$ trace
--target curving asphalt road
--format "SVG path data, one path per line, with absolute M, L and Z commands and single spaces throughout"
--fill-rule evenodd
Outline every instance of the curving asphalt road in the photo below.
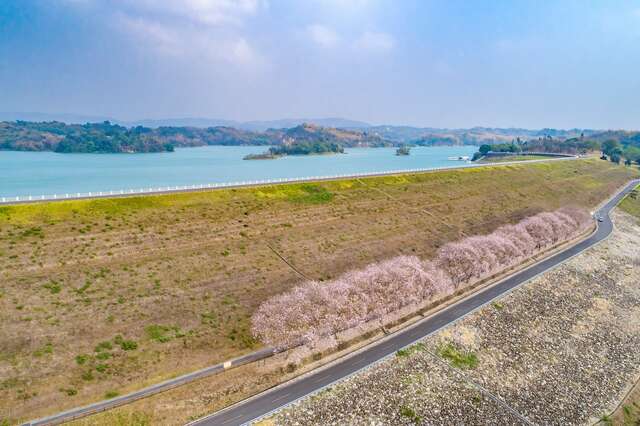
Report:
M 376 362 L 456 321 L 477 309 L 541 274 L 557 266 L 608 237 L 614 228 L 608 213 L 619 203 L 624 196 L 640 183 L 640 179 L 631 182 L 599 209 L 594 215 L 602 218 L 602 222 L 597 222 L 597 229 L 590 237 L 507 278 L 495 285 L 487 288 L 447 308 L 442 310 L 413 327 L 397 332 L 388 339 L 375 343 L 356 355 L 339 361 L 326 368 L 291 381 L 189 424 L 193 426 L 219 426 L 240 425 L 257 419 L 271 412 L 343 379 Z

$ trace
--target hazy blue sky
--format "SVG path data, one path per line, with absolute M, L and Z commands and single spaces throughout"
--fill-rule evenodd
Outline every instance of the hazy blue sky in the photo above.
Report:
M 640 128 L 640 1 L 541 1 L 305 0 L 0 0 L 0 111 L 29 111 L 101 115 L 127 119 L 193 116 L 242 120 L 337 116 L 380 123 L 449 127 L 492 126 L 622 128 Z

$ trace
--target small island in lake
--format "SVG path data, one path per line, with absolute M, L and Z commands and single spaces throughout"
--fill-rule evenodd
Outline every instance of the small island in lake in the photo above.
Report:
M 344 149 L 342 145 L 330 142 L 291 142 L 291 143 L 269 148 L 266 152 L 259 154 L 250 154 L 244 157 L 245 160 L 275 159 L 283 156 L 292 155 L 312 155 L 333 154 L 344 153 Z
M 400 146 L 396 151 L 395 155 L 398 156 L 406 156 L 410 155 L 410 147 L 406 146 Z
M 344 153 L 344 145 L 350 143 L 355 146 L 362 144 L 361 146 L 367 146 L 385 143 L 378 137 L 370 136 L 360 132 L 324 128 L 310 124 L 305 124 L 289 129 L 283 132 L 281 142 L 276 146 L 270 148 L 265 152 L 261 154 L 251 154 L 244 157 L 245 160 L 266 159 L 273 159 L 289 155 L 314 155 L 335 154 Z
M 265 151 L 267 152 L 256 154 L 249 154 L 242 158 L 245 160 L 265 160 L 276 159 L 281 157 L 281 155 L 276 155 L 270 152 L 271 151 Z

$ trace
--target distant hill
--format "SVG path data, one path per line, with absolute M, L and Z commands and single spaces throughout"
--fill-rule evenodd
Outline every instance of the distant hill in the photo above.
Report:
M 442 145 L 475 145 L 505 143 L 518 138 L 526 140 L 549 136 L 561 139 L 566 139 L 579 137 L 583 134 L 586 138 L 598 131 L 586 129 L 571 129 L 567 130 L 549 129 L 532 130 L 517 128 L 493 128 L 477 127 L 466 129 L 421 128 L 406 126 L 372 126 L 366 129 L 369 133 L 378 135 L 383 138 L 398 143 L 404 143 L 427 146 Z
M 372 125 L 364 122 L 339 118 L 299 118 L 297 119 L 285 119 L 266 121 L 252 121 L 240 123 L 237 127 L 249 130 L 260 131 L 264 131 L 270 129 L 280 129 L 296 127 L 306 123 L 307 124 L 313 124 L 317 126 L 331 128 L 352 128 L 356 130 L 366 129 Z
M 80 125 L 76 124 L 70 125 L 58 122 L 30 122 L 19 121 L 15 122 L 0 122 L 0 150 L 37 151 L 53 151 L 61 153 L 139 153 L 173 151 L 173 145 L 153 137 L 150 129 L 139 127 L 129 129 L 125 127 L 106 122 Z
M 170 143 L 177 147 L 212 145 L 284 145 L 296 142 L 325 142 L 336 143 L 344 147 L 368 147 L 391 146 L 392 142 L 387 141 L 376 135 L 372 135 L 365 131 L 355 130 L 347 130 L 320 126 L 309 123 L 305 123 L 289 128 L 271 128 L 264 131 L 253 131 L 225 126 L 220 126 L 207 128 L 185 127 L 161 127 L 154 129 L 149 129 L 150 134 L 163 143 Z
M 453 145 L 495 145 L 531 142 L 530 146 L 553 144 L 553 149 L 563 151 L 563 142 L 567 147 L 577 141 L 593 141 L 599 143 L 612 139 L 624 146 L 640 146 L 640 132 L 619 130 L 601 131 L 586 129 L 546 129 L 534 130 L 514 128 L 493 128 L 477 127 L 466 129 L 419 128 L 407 126 L 330 127 L 307 122 L 286 128 L 277 127 L 289 123 L 285 119 L 274 122 L 260 122 L 260 127 L 268 123 L 277 125 L 264 130 L 251 130 L 225 125 L 207 127 L 187 126 L 163 126 L 157 127 L 125 126 L 109 122 L 78 124 L 67 124 L 56 121 L 44 122 L 10 121 L 0 122 L 0 150 L 20 150 L 70 152 L 154 152 L 171 151 L 175 147 L 189 147 L 211 145 L 266 145 L 275 146 L 302 143 L 308 144 L 335 144 L 345 148 L 415 145 L 422 146 Z M 336 123 L 355 124 L 341 119 L 324 119 Z
M 604 142 L 608 140 L 613 140 L 618 142 L 624 145 L 630 145 L 640 147 L 640 131 L 614 130 L 609 130 L 607 131 L 599 132 L 592 135 L 590 138 L 598 142 Z
M 295 127 L 304 123 L 311 123 L 322 127 L 345 128 L 355 128 L 362 129 L 370 126 L 370 124 L 360 121 L 338 118 L 298 118 L 255 121 L 238 121 L 213 118 L 191 117 L 156 119 L 122 120 L 109 117 L 75 114 L 57 114 L 33 112 L 0 112 L 0 121 L 14 121 L 18 120 L 36 122 L 50 122 L 55 121 L 67 124 L 101 123 L 105 121 L 127 127 L 133 127 L 140 126 L 152 128 L 165 127 L 192 127 L 199 128 L 222 127 L 232 127 L 245 130 L 260 132 L 270 129 L 279 129 Z
M 281 132 L 254 132 L 227 126 L 218 126 L 209 128 L 185 127 L 161 127 L 154 129 L 150 129 L 150 133 L 156 138 L 164 143 L 170 143 L 177 147 L 188 147 L 210 145 L 276 145 L 280 143 L 281 137 Z
M 362 131 L 349 130 L 318 126 L 310 123 L 305 123 L 288 129 L 269 129 L 265 133 L 280 139 L 280 144 L 272 147 L 262 154 L 250 154 L 244 158 L 248 160 L 265 159 L 272 159 L 288 155 L 314 155 L 343 153 L 345 147 L 373 147 L 392 146 L 392 142 L 387 141 L 376 135 L 372 135 Z
M 379 135 L 370 133 L 366 131 L 341 129 L 329 127 L 324 127 L 309 123 L 305 123 L 281 132 L 284 144 L 307 142 L 313 143 L 320 142 L 336 143 L 346 147 L 374 147 L 393 146 L 393 143 L 384 139 Z M 278 132 L 272 129 L 266 132 Z
M 180 118 L 158 119 L 146 119 L 130 121 L 115 121 L 119 124 L 130 127 L 137 126 L 141 126 L 150 128 L 169 127 L 191 127 L 198 128 L 221 127 L 235 127 L 240 128 L 239 123 L 235 121 L 231 120 L 218 119 L 200 118 L 194 117 L 196 118 Z
M 17 121 L 40 122 L 59 122 L 67 124 L 102 123 L 109 120 L 112 124 L 118 122 L 112 118 L 92 115 L 72 114 L 68 114 L 64 113 L 56 114 L 33 112 L 0 112 L 0 121 Z
M 165 127 L 151 128 L 139 126 L 129 128 L 108 122 L 82 124 L 67 124 L 59 122 L 35 122 L 18 121 L 14 122 L 0 122 L 0 150 L 113 153 L 128 152 L 134 153 L 171 151 L 176 147 L 192 147 L 210 145 L 290 145 L 296 143 L 330 143 L 345 147 L 370 147 L 389 146 L 393 144 L 375 135 L 371 135 L 366 132 L 323 127 L 307 123 L 288 129 L 272 129 L 262 132 L 256 132 L 224 126 L 204 128 L 192 127 Z
M 172 119 L 142 120 L 122 122 L 118 121 L 119 124 L 130 126 L 137 126 L 139 125 L 152 128 L 165 127 L 194 127 L 198 128 L 221 127 L 233 127 L 239 129 L 257 132 L 261 132 L 271 129 L 282 129 L 291 128 L 306 123 L 310 123 L 322 127 L 345 128 L 355 128 L 362 129 L 370 126 L 368 123 L 340 118 L 301 118 L 243 122 L 230 120 L 218 119 L 196 118 L 176 118 Z

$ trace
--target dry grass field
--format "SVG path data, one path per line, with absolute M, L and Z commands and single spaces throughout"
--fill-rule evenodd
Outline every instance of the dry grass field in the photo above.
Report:
M 326 280 L 349 269 L 399 254 L 416 254 L 428 258 L 440 245 L 463 235 L 484 233 L 537 212 L 569 205 L 592 207 L 633 176 L 638 176 L 637 170 L 593 159 L 477 168 L 443 172 L 128 198 L 74 201 L 0 207 L 0 417 L 10 424 L 116 395 L 259 348 L 249 333 L 249 317 L 262 301 L 299 283 L 303 279 L 274 253 L 278 252 L 307 277 Z

